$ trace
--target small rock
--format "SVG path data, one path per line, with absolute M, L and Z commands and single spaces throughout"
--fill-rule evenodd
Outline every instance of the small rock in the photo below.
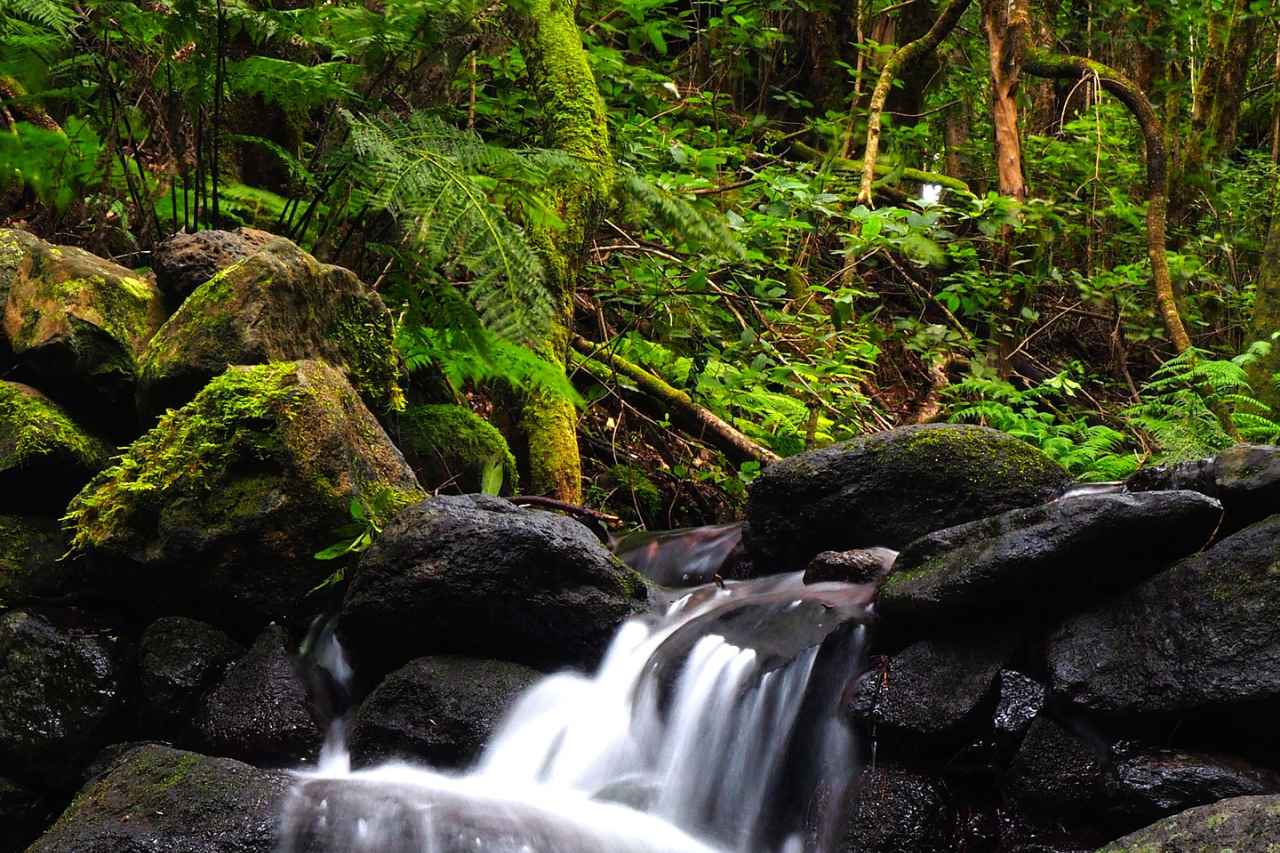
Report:
M 1155 750 L 1125 757 L 1115 763 L 1109 771 L 1107 785 L 1119 808 L 1138 821 L 1138 825 L 1194 807 L 1233 797 L 1280 793 L 1280 774 L 1254 766 L 1237 758 L 1180 752 L 1169 750 Z
M 311 715 L 308 693 L 289 649 L 290 643 L 287 632 L 279 625 L 272 625 L 262 632 L 247 654 L 229 668 L 221 682 L 209 696 L 205 708 L 194 724 L 200 736 L 212 752 L 256 763 L 289 764 L 314 759 L 323 740 L 323 733 Z
M 1029 814 L 1054 823 L 1069 822 L 1091 814 L 1095 816 L 1105 809 L 1106 801 L 1104 782 L 1107 758 L 1105 751 L 1101 746 L 1092 744 L 1070 732 L 1063 725 L 1042 714 L 1035 719 L 1012 762 L 1005 783 L 1006 794 Z
M 143 633 L 140 645 L 139 675 L 147 722 L 159 732 L 182 733 L 189 729 L 201 698 L 215 684 L 229 665 L 244 653 L 244 649 L 223 632 L 205 623 L 182 617 L 165 617 L 151 624 Z
M 1023 506 L 1039 504 L 1062 493 L 1071 481 L 1061 467 L 1026 442 L 989 428 L 958 425 L 927 425 L 904 427 L 796 455 L 768 467 L 750 487 L 745 540 L 755 564 L 770 573 L 802 569 L 817 552 L 876 546 L 898 549 L 926 533 Z
M 120 641 L 113 632 L 73 611 L 42 611 L 18 610 L 0 616 L 0 759 L 6 775 L 62 789 L 75 784 L 80 770 L 114 734 L 114 724 L 124 702 Z
M 280 842 L 278 813 L 294 780 L 287 773 L 262 770 L 230 759 L 209 757 L 150 744 L 125 753 L 108 773 L 89 784 L 55 823 L 30 849 L 28 853 L 153 853 L 158 850 L 179 853 L 275 853 Z
M 442 656 L 420 658 L 391 673 L 365 700 L 355 717 L 351 737 L 351 751 L 358 764 L 374 764 L 393 759 L 414 760 L 443 768 L 463 768 L 472 763 L 516 698 L 543 676 L 538 671 L 507 662 Z
M 855 584 L 870 584 L 877 583 L 886 577 L 892 569 L 898 553 L 886 548 L 868 548 L 845 551 L 824 551 L 813 558 L 806 569 L 803 578 L 804 583 L 839 582 Z
M 900 768 L 884 766 L 865 770 L 856 784 L 853 797 L 848 809 L 848 821 L 841 840 L 836 849 L 842 853 L 918 853 L 949 850 L 948 838 L 952 815 L 943 789 L 930 776 Z
M 887 660 L 879 667 L 872 666 L 855 684 L 851 708 L 854 718 L 871 729 L 875 737 L 888 740 L 912 751 L 925 751 L 938 744 L 951 744 L 980 733 L 995 706 L 997 691 L 996 680 L 1011 654 L 1011 644 L 1004 639 L 976 638 L 947 641 L 925 640 L 913 644 Z
M 644 608 L 648 589 L 643 579 L 616 560 L 583 524 L 553 513 L 521 509 L 501 499 L 483 496 L 436 496 L 402 511 L 364 555 L 348 590 L 340 616 L 339 633 L 362 673 L 399 666 L 408 660 L 430 654 L 451 654 L 506 659 L 541 667 L 593 664 L 603 652 L 619 623 Z
M 251 228 L 239 228 L 232 231 L 206 230 L 192 234 L 180 233 L 156 244 L 152 253 L 152 262 L 158 286 L 172 310 L 176 310 L 189 295 L 220 271 L 260 250 L 278 237 L 267 232 Z
M 1046 695 L 1046 688 L 1035 680 L 1019 672 L 1012 670 L 1003 670 L 1000 674 L 999 697 L 993 717 L 993 726 L 996 732 L 1014 738 L 1021 738 L 1032 722 L 1044 707 Z
M 60 523 L 55 518 L 26 515 L 0 515 L 0 609 L 21 605 L 37 598 L 56 596 L 74 589 L 78 565 L 73 559 L 63 559 L 69 547 Z
M 1225 513 L 1219 534 L 1226 535 L 1280 512 L 1280 446 L 1242 445 L 1232 446 L 1212 458 L 1144 469 L 1131 476 L 1124 485 L 1132 492 L 1174 489 L 1190 489 L 1213 497 L 1222 503 Z
M 38 391 L 23 384 L 0 381 L 0 512 L 44 512 L 59 514 L 64 510 L 69 499 L 106 465 L 111 452 L 106 442 L 82 429 L 58 406 Z

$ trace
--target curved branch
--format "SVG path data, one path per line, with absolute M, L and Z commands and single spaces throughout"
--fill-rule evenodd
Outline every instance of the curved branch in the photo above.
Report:
M 1038 77 L 1062 79 L 1095 78 L 1102 87 L 1124 104 L 1138 122 L 1144 139 L 1146 154 L 1147 242 L 1157 304 L 1172 342 L 1179 354 L 1189 348 L 1191 343 L 1177 306 L 1167 259 L 1166 232 L 1168 196 L 1167 156 L 1163 126 L 1150 101 L 1137 84 L 1115 69 L 1084 57 L 1056 54 L 1028 44 L 1026 48 L 1024 70 Z
M 883 67 L 869 104 L 867 139 L 863 159 L 862 177 L 858 199 L 860 203 L 871 205 L 872 201 L 878 154 L 883 110 L 893 82 L 902 67 L 931 53 L 955 27 L 972 0 L 950 0 L 927 33 L 895 51 Z

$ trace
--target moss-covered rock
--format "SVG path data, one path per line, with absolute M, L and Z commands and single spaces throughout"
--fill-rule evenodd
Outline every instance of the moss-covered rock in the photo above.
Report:
M 72 571 L 71 563 L 59 560 L 66 553 L 66 539 L 58 522 L 51 517 L 12 515 L 0 515 L 0 609 L 14 606 L 34 597 L 57 594 L 65 590 L 62 579 Z
M 1019 507 L 1035 505 L 1057 496 L 1070 482 L 1064 470 L 1037 449 L 1014 437 L 983 427 L 955 425 L 928 425 L 903 427 L 790 457 L 767 468 L 751 486 L 744 537 L 758 572 L 765 574 L 805 567 L 810 558 L 823 551 L 879 546 L 898 549 L 924 534 Z
M 502 494 L 513 493 L 518 481 L 516 463 L 505 439 L 496 428 L 466 407 L 447 404 L 430 404 L 411 407 L 399 418 L 398 444 L 425 489 L 471 493 L 482 492 L 486 472 L 495 466 L 502 471 Z
M 210 757 L 157 745 L 145 745 L 123 753 L 104 775 L 88 784 L 51 828 L 29 849 L 31 853 L 150 853 L 161 850 L 188 853 L 274 853 L 279 843 L 278 812 L 293 781 L 287 773 L 261 770 L 230 759 Z
M 321 359 L 341 369 L 369 405 L 381 410 L 401 404 L 391 315 L 376 294 L 368 290 L 349 270 L 322 264 L 287 240 L 277 238 L 260 251 L 224 269 L 194 291 L 152 339 L 141 360 L 138 394 L 139 412 L 147 419 L 190 401 L 206 383 L 232 365 L 249 365 L 300 359 Z
M 1098 853 L 1228 853 L 1278 853 L 1280 849 L 1280 795 L 1238 797 L 1191 809 L 1119 839 L 1102 848 Z
M 130 270 L 76 248 L 52 245 L 22 231 L 0 229 L 0 358 L 21 378 L 32 382 L 113 436 L 127 434 L 134 428 L 133 397 L 136 383 L 137 357 L 165 318 L 161 298 L 154 283 Z
M 216 624 L 254 630 L 271 619 L 297 616 L 306 594 L 332 571 L 333 565 L 312 559 L 315 552 L 339 539 L 338 529 L 350 523 L 350 505 L 356 496 L 391 510 L 420 500 L 424 496 L 405 460 L 340 372 L 322 362 L 304 361 L 231 368 L 212 382 L 189 404 L 164 416 L 157 426 L 127 448 L 119 462 L 99 475 L 71 502 L 66 518 L 73 531 L 73 544 L 91 556 L 93 581 L 102 592 L 151 609 L 167 602 L 172 612 L 200 616 Z
M 106 465 L 111 451 L 106 442 L 82 429 L 55 403 L 31 387 L 17 383 L 0 381 L 0 510 L 61 512 L 67 502 L 89 479 Z

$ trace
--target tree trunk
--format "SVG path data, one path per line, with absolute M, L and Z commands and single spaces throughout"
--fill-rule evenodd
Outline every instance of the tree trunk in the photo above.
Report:
M 1028 45 L 1025 54 L 1024 69 L 1031 74 L 1042 77 L 1064 79 L 1094 78 L 1098 83 L 1126 106 L 1138 122 L 1143 135 L 1146 151 L 1147 242 L 1157 304 L 1171 341 L 1178 352 L 1185 351 L 1191 343 L 1177 306 L 1167 259 L 1166 223 L 1168 203 L 1167 157 L 1163 126 L 1146 95 L 1131 81 L 1115 69 L 1083 57 L 1055 54 Z
M 1195 94 L 1192 115 L 1191 149 L 1187 158 L 1189 166 L 1202 167 L 1230 151 L 1235 143 L 1241 103 L 1244 99 L 1250 63 L 1258 41 L 1260 16 L 1250 13 L 1250 0 L 1233 0 L 1229 9 L 1212 13 L 1209 20 L 1208 53 Z
M 1000 193 L 1024 202 L 1027 194 L 1022 158 L 1017 99 L 1017 93 L 1021 71 L 1023 47 L 1028 37 L 1029 17 L 1026 0 L 983 0 L 983 21 L 987 36 L 993 100 L 992 109 L 999 188 Z
M 1250 338 L 1255 341 L 1266 341 L 1272 344 L 1271 352 L 1248 367 L 1248 375 L 1256 397 L 1271 407 L 1274 413 L 1280 410 L 1280 393 L 1273 377 L 1280 369 L 1280 341 L 1272 341 L 1271 336 L 1280 330 L 1280 214 L 1272 218 L 1267 242 L 1256 285 L 1254 307 L 1250 328 Z
M 972 0 L 949 0 L 947 5 L 926 34 L 920 38 L 908 43 L 894 52 L 883 68 L 872 95 L 868 111 L 867 139 L 863 157 L 863 171 L 858 198 L 859 203 L 872 205 L 876 163 L 878 156 L 883 110 L 894 80 L 903 68 L 930 54 L 955 27 Z
M 553 363 L 565 365 L 570 345 L 574 290 L 591 229 L 611 191 L 614 169 L 610 151 L 605 107 L 590 68 L 575 19 L 575 0 L 528 0 L 508 17 L 526 63 L 530 82 L 545 117 L 544 143 L 573 155 L 585 165 L 588 176 L 586 182 L 557 189 L 558 212 L 565 225 L 562 229 L 530 228 L 530 234 L 544 256 L 557 313 L 551 334 L 537 349 Z M 522 401 L 521 426 L 528 440 L 531 491 L 574 504 L 582 502 L 581 467 L 576 435 L 577 413 L 569 399 L 537 391 Z

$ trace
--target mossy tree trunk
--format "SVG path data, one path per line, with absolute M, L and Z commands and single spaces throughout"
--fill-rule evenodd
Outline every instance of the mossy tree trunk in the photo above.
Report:
M 557 311 L 551 332 L 538 348 L 552 363 L 565 364 L 570 344 L 574 290 L 591 230 L 610 193 L 615 171 L 610 151 L 605 107 L 587 60 L 575 18 L 575 0 L 524 0 L 509 5 L 507 20 L 523 53 L 532 89 L 543 110 L 544 143 L 579 158 L 584 167 L 584 180 L 555 189 L 558 212 L 565 225 L 562 229 L 536 228 L 531 231 L 547 266 L 549 285 Z M 530 468 L 530 491 L 571 503 L 582 502 L 581 469 L 576 435 L 577 413 L 569 399 L 535 391 L 522 402 L 521 424 L 528 441 Z
M 982 0 L 983 24 L 987 36 L 992 95 L 992 115 L 995 132 L 995 149 L 1000 193 L 1023 202 L 1027 196 L 1027 188 L 1024 176 L 1017 99 L 1021 71 L 1024 34 L 1030 23 L 1026 0 Z
M 948 34 L 956 27 L 960 18 L 970 5 L 971 0 L 950 0 L 926 34 L 896 50 L 883 67 L 869 104 L 867 120 L 867 138 L 863 158 L 863 168 L 858 200 L 862 204 L 872 205 L 883 112 L 894 81 L 904 69 L 930 55 Z
M 1250 338 L 1255 341 L 1269 341 L 1272 345 L 1271 352 L 1265 357 L 1249 366 L 1249 378 L 1256 397 L 1276 411 L 1280 411 L 1280 392 L 1273 377 L 1280 371 L 1280 341 L 1272 341 L 1271 336 L 1280 330 L 1280 215 L 1275 215 L 1272 220 L 1268 238 L 1256 286 L 1254 308 L 1250 328 Z

